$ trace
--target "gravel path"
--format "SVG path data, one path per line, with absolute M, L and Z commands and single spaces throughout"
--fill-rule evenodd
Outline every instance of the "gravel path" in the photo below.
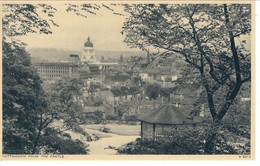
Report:
M 108 124 L 105 126 L 111 129 L 110 133 L 108 133 L 102 132 L 98 130 L 102 125 L 81 125 L 81 126 L 86 132 L 90 134 L 94 134 L 100 137 L 100 139 L 96 141 L 88 142 L 85 143 L 89 145 L 88 149 L 90 150 L 89 153 L 91 155 L 112 155 L 116 154 L 116 150 L 112 149 L 108 149 L 109 146 L 117 148 L 123 145 L 136 140 L 136 138 L 140 137 L 139 134 L 140 127 L 139 126 L 131 125 L 122 125 L 112 124 Z
M 89 154 L 92 155 L 112 155 L 116 154 L 116 150 L 112 149 L 108 149 L 109 146 L 115 147 L 117 148 L 121 146 L 122 145 L 126 144 L 135 140 L 139 137 L 137 136 L 123 136 L 115 134 L 109 133 L 104 133 L 106 134 L 110 137 L 102 138 L 100 140 L 89 142 L 86 143 L 89 144 L 89 147 L 88 147 L 90 151 Z M 92 129 L 88 129 L 86 130 L 90 130 Z M 92 132 L 96 132 L 94 131 L 92 130 Z
M 115 129 L 116 133 L 107 133 L 99 131 L 98 128 L 100 128 L 100 126 L 90 125 L 82 125 L 79 127 L 82 127 L 85 131 L 91 135 L 94 134 L 100 137 L 100 139 L 96 141 L 87 142 L 86 138 L 82 135 L 78 133 L 76 133 L 72 131 L 66 131 L 66 133 L 70 134 L 73 140 L 79 139 L 81 141 L 88 145 L 89 152 L 87 152 L 91 155 L 114 155 L 116 154 L 116 150 L 112 149 L 108 149 L 109 146 L 117 148 L 123 145 L 136 140 L 136 138 L 140 137 L 138 133 L 140 132 L 136 130 L 136 126 L 120 125 L 110 125 L 108 126 L 113 128 L 111 129 Z M 55 125 L 56 127 L 60 127 L 60 123 L 56 123 Z M 125 135 L 129 133 L 129 132 L 134 135 Z M 120 134 L 117 133 L 122 133 Z

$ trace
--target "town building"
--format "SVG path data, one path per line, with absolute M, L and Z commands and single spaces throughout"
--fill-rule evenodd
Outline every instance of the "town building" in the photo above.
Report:
M 167 88 L 174 87 L 175 85 L 176 80 L 178 79 L 178 75 L 174 74 L 162 74 L 158 73 L 144 72 L 140 72 L 138 76 L 140 77 L 143 82 L 156 83 L 162 86 L 163 87 Z
M 95 51 L 93 43 L 91 42 L 89 36 L 87 42 L 85 42 L 81 57 L 81 63 L 84 64 L 94 65 L 98 67 L 99 70 L 103 72 L 112 71 L 118 71 L 118 70 L 122 71 L 126 71 L 127 67 L 127 64 L 125 63 L 123 63 L 123 58 L 122 54 L 120 57 L 121 61 L 119 59 L 119 63 L 118 61 L 112 61 L 104 60 L 104 56 L 99 62 L 96 58 Z
M 35 66 L 40 77 L 44 80 L 54 80 L 59 79 L 66 76 L 78 76 L 79 64 L 79 59 L 78 55 L 70 55 L 70 61 L 68 62 L 38 62 L 34 63 L 34 67 Z
M 115 88 L 111 89 L 112 94 L 113 94 L 115 104 L 117 102 L 127 101 L 128 100 L 139 99 L 141 96 L 141 92 L 138 88 L 134 87 L 122 87 L 120 88 Z
M 84 47 L 81 56 L 77 55 L 71 54 L 69 60 L 69 61 L 50 62 L 45 60 L 43 61 L 36 59 L 33 64 L 36 68 L 38 72 L 40 77 L 44 80 L 49 80 L 53 81 L 61 78 L 67 76 L 75 76 L 80 78 L 84 80 L 92 79 L 93 77 L 96 78 L 102 74 L 100 73 L 106 72 L 115 71 L 126 71 L 128 66 L 124 63 L 120 61 L 120 63 L 118 62 L 106 61 L 97 61 L 96 59 L 94 46 L 90 39 L 90 37 L 88 37 L 87 42 L 84 43 Z M 103 77 L 101 76 L 102 77 L 97 80 L 103 81 Z

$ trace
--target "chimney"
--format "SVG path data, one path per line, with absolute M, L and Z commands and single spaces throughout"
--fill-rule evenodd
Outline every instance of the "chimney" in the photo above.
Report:
M 70 63 L 77 65 L 79 65 L 79 56 L 74 54 L 71 54 L 70 57 Z

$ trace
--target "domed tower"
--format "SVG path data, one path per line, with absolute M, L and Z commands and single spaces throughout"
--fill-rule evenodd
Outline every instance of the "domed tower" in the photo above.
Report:
M 81 58 L 81 62 L 83 62 L 92 63 L 96 61 L 95 52 L 93 45 L 92 41 L 91 43 L 89 36 L 87 42 L 85 42 Z

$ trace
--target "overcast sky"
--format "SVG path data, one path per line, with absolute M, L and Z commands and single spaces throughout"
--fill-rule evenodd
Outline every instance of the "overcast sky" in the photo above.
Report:
M 112 12 L 104 8 L 98 11 L 96 15 L 88 14 L 86 18 L 79 16 L 72 12 L 66 12 L 67 6 L 62 2 L 54 2 L 56 3 L 51 5 L 56 8 L 57 12 L 54 19 L 59 26 L 60 27 L 53 27 L 52 29 L 53 35 L 35 34 L 29 34 L 28 36 L 24 36 L 20 38 L 23 41 L 28 44 L 28 49 L 33 48 L 53 48 L 69 50 L 76 50 L 81 51 L 85 42 L 87 41 L 88 36 L 89 36 L 94 45 L 95 50 L 114 51 L 137 51 L 140 49 L 132 49 L 126 46 L 126 45 L 123 41 L 125 37 L 121 34 L 123 23 L 126 17 L 113 14 Z M 245 39 L 249 41 L 248 42 L 246 47 L 250 48 L 250 36 L 245 36 L 241 40 Z M 116 6 L 118 7 L 113 7 L 117 12 L 122 13 L 123 11 L 122 7 Z M 241 42 L 238 39 L 237 42 Z
M 60 26 L 52 28 L 53 35 L 33 34 L 19 38 L 23 41 L 28 44 L 28 48 L 52 48 L 72 50 L 82 50 L 84 44 L 87 40 L 88 35 L 95 46 L 93 47 L 97 50 L 123 51 L 133 50 L 127 47 L 123 41 L 124 37 L 121 33 L 122 27 L 125 17 L 112 14 L 112 12 L 108 10 L 103 8 L 99 11 L 97 11 L 97 15 L 88 14 L 88 18 L 85 18 L 78 16 L 74 13 L 65 11 L 66 7 L 65 4 L 57 4 L 53 5 L 57 10 L 55 17 L 55 22 Z M 122 11 L 122 7 L 116 7 L 117 11 Z M 136 50 L 140 49 L 133 49 Z

